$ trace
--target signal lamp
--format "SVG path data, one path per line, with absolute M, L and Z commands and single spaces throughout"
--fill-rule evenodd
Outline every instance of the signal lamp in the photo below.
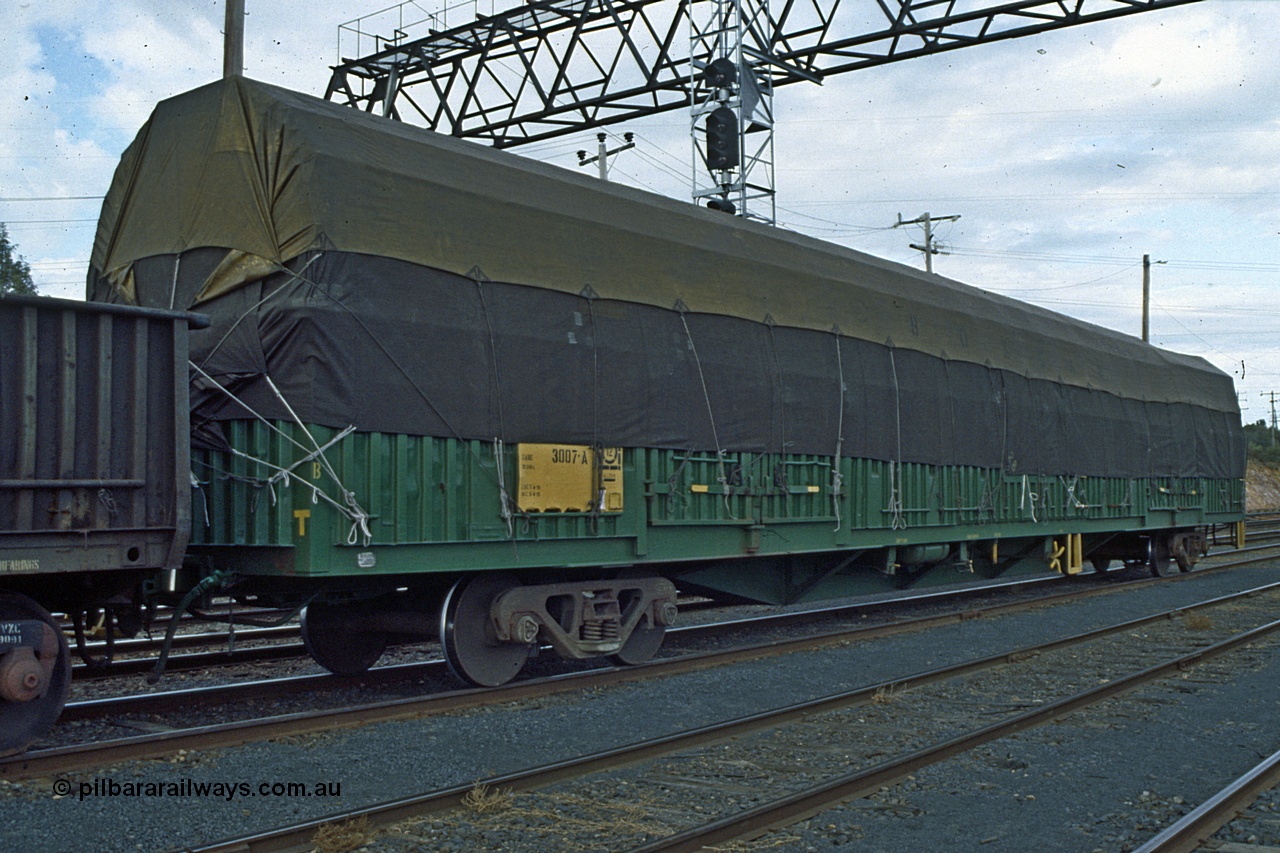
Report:
M 708 168 L 714 170 L 724 170 L 731 169 L 739 165 L 739 133 L 737 116 L 731 108 L 721 107 L 708 114 L 705 124 L 707 163 Z

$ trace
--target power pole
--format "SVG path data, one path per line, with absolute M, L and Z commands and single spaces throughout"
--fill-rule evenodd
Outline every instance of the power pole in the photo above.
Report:
M 602 181 L 608 181 L 608 157 L 628 149 L 635 147 L 632 132 L 624 133 L 625 144 L 613 149 L 608 149 L 606 144 L 607 134 L 603 132 L 597 134 L 598 142 L 598 154 L 588 159 L 586 150 L 577 151 L 580 166 L 585 166 L 593 162 L 599 162 L 599 176 Z
M 1277 392 L 1273 391 L 1269 392 L 1264 392 L 1260 395 L 1264 397 L 1269 397 L 1271 410 L 1271 445 L 1274 449 L 1277 440 L 1276 437 L 1278 424 L 1277 419 L 1276 402 Z
M 1150 269 L 1152 264 L 1149 254 L 1143 254 L 1143 286 L 1142 309 L 1142 341 L 1149 343 L 1150 285 Z M 1165 264 L 1167 261 L 1156 261 L 1155 264 Z
M 896 228 L 906 225 L 919 225 L 923 227 L 925 239 L 923 244 L 909 244 L 911 248 L 915 249 L 924 253 L 927 273 L 932 273 L 932 256 L 936 254 L 947 254 L 936 246 L 932 228 L 932 222 L 950 221 L 954 222 L 961 218 L 960 214 L 937 217 L 931 217 L 930 213 L 926 212 L 912 221 L 903 220 L 900 212 L 898 216 L 898 221 L 892 226 Z
M 1149 254 L 1143 254 L 1143 283 L 1141 328 L 1142 332 L 1142 341 L 1149 344 L 1149 316 L 1150 294 L 1150 258 Z
M 225 7 L 224 50 L 223 78 L 227 79 L 243 75 L 243 65 L 245 0 L 226 0 Z

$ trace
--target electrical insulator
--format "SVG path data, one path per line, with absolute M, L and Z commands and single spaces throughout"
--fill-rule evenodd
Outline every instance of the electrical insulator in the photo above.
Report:
M 739 165 L 739 145 L 737 116 L 730 107 L 720 107 L 709 114 L 705 121 L 707 165 L 711 170 L 724 170 L 731 169 Z
M 737 81 L 737 66 L 732 60 L 726 57 L 722 57 L 711 62 L 702 70 L 702 77 L 709 86 L 715 88 L 731 88 Z

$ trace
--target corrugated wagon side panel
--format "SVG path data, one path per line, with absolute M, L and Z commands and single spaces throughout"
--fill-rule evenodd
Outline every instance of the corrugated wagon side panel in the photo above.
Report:
M 172 567 L 180 562 L 189 531 L 187 328 L 189 314 L 41 298 L 5 296 L 0 305 L 0 434 L 13 438 L 0 443 L 0 578 L 13 573 L 5 567 L 20 566 L 20 573 L 40 574 L 89 570 Z

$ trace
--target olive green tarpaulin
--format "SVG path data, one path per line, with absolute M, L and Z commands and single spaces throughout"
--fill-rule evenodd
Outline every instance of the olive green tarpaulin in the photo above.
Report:
M 193 339 L 193 360 L 265 416 L 287 416 L 281 397 L 306 421 L 371 430 L 487 439 L 595 442 L 612 445 L 807 452 L 1069 474 L 1241 476 L 1244 443 L 1231 379 L 1200 359 L 1162 351 L 1120 334 L 850 250 L 467 143 L 256 82 L 237 79 L 212 84 L 161 103 L 124 156 L 103 206 L 89 277 L 90 298 L 203 311 L 214 323 Z M 199 386 L 192 394 L 198 420 L 245 417 L 243 407 Z

